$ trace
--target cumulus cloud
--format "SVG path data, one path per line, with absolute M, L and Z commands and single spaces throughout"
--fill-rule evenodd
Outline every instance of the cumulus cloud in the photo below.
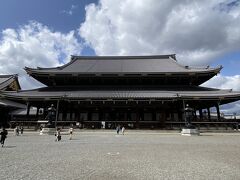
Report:
M 11 29 L 11 28 L 3 30 L 2 33 L 0 43 L 0 74 L 20 74 L 20 83 L 24 89 L 28 88 L 32 88 L 38 86 L 42 85 L 32 79 L 27 77 L 26 72 L 22 69 L 26 66 L 31 67 L 55 67 L 67 62 L 72 54 L 80 54 L 82 47 L 75 36 L 73 30 L 66 34 L 59 32 L 55 32 L 49 28 L 37 22 L 29 22 L 29 23 L 16 29 Z
M 240 75 L 230 76 L 226 76 L 218 75 L 206 82 L 207 83 L 202 84 L 202 86 L 215 88 L 222 89 L 231 89 L 234 91 L 240 91 Z M 240 101 L 239 101 L 224 105 L 221 106 L 221 112 L 226 113 L 224 114 L 229 114 L 236 113 L 240 114 Z M 212 110 L 215 111 L 215 109 Z
M 180 63 L 191 65 L 204 65 L 210 63 L 223 54 L 235 51 L 239 51 L 240 39 L 240 6 L 239 1 L 226 1 L 222 2 L 218 0 L 208 1 L 209 0 L 195 1 L 190 1 L 186 0 L 180 1 L 173 1 L 165 0 L 161 1 L 155 0 L 149 0 L 147 3 L 143 0 L 118 0 L 114 1 L 108 0 L 100 0 L 98 4 L 91 4 L 86 7 L 86 18 L 79 28 L 79 35 L 84 38 L 87 44 L 93 48 L 98 55 L 132 55 L 176 53 Z
M 206 82 L 207 83 L 202 84 L 202 86 L 217 88 L 222 89 L 231 89 L 235 91 L 240 91 L 240 75 L 230 76 L 225 76 L 220 75 L 213 77 L 213 78 Z

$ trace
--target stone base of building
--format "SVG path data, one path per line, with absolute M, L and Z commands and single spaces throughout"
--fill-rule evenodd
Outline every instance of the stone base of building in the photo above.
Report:
M 181 132 L 181 135 L 185 136 L 189 136 L 198 135 L 196 136 L 200 135 L 200 134 L 199 130 L 195 128 L 193 129 L 183 128 Z
M 54 135 L 56 133 L 56 129 L 54 128 L 44 128 L 40 131 L 40 135 Z

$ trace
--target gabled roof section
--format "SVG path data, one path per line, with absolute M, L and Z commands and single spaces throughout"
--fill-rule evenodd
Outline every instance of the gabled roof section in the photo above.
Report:
M 130 74 L 138 73 L 147 74 L 161 74 L 168 73 L 175 74 L 198 73 L 205 73 L 212 72 L 215 74 L 219 73 L 222 67 L 212 68 L 208 66 L 203 68 L 192 68 L 188 66 L 183 66 L 178 63 L 176 59 L 175 54 L 171 54 L 169 55 L 165 55 L 143 56 L 72 56 L 70 62 L 62 66 L 53 68 L 41 68 L 39 67 L 35 69 L 34 68 L 24 67 L 28 74 L 76 74 L 74 75 L 85 74 Z
M 167 99 L 174 100 L 174 99 L 179 100 L 183 99 L 190 100 L 217 100 L 224 104 L 224 101 L 233 101 L 240 100 L 240 92 L 236 92 L 231 90 L 224 90 L 194 86 L 181 86 L 183 87 L 175 86 L 164 86 L 154 87 L 156 86 L 148 87 L 113 87 L 86 87 L 81 87 L 46 87 L 37 89 L 29 90 L 23 90 L 16 92 L 2 92 L 0 95 L 3 97 L 11 99 L 24 101 L 31 100 L 35 101 L 36 100 L 40 101 L 45 100 L 56 100 L 60 99 L 69 100 L 74 99 L 72 100 L 103 99 L 112 99 L 116 100 L 123 99 L 132 99 L 136 100 L 141 99 L 149 99 L 153 98 L 157 100 Z
M 18 79 L 18 75 L 16 74 L 12 75 L 0 75 L 0 90 L 12 90 L 16 91 L 20 89 L 21 89 Z

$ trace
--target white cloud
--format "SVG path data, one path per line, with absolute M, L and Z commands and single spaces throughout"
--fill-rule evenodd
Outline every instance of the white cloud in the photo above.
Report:
M 240 91 L 240 75 L 230 76 L 226 76 L 218 75 L 214 77 L 205 83 L 201 85 L 203 86 L 216 88 L 223 89 L 231 89 L 235 91 Z
M 27 77 L 26 72 L 22 69 L 26 66 L 31 67 L 54 67 L 62 64 L 67 62 L 72 54 L 79 54 L 82 48 L 80 44 L 74 35 L 74 31 L 70 31 L 69 33 L 65 34 L 59 32 L 55 32 L 47 27 L 37 22 L 30 22 L 29 24 L 22 26 L 17 29 L 7 29 L 3 30 L 0 42 L 0 74 L 14 74 L 18 73 L 20 76 L 20 82 L 23 88 L 30 88 L 42 85 L 32 79 Z
M 202 84 L 202 86 L 215 88 L 222 89 L 231 89 L 234 91 L 240 91 L 240 75 L 230 76 L 226 76 L 218 75 L 206 82 L 207 83 Z M 220 109 L 222 110 L 220 111 L 226 114 L 229 114 L 236 113 L 240 114 L 240 101 L 236 101 L 238 102 L 229 103 L 231 104 L 222 105 Z M 214 110 L 215 112 L 215 109 Z
M 95 51 L 99 55 L 131 55 L 176 53 L 180 63 L 195 65 L 201 65 L 210 63 L 218 57 L 226 53 L 234 51 L 239 51 L 240 43 L 240 5 L 238 0 L 234 5 L 230 0 L 223 3 L 219 0 L 207 1 L 209 0 L 197 1 L 190 1 L 186 0 L 180 1 L 173 1 L 165 0 L 161 1 L 155 0 L 149 0 L 146 4 L 146 0 L 100 0 L 99 4 L 91 4 L 86 7 L 86 20 L 81 25 L 79 29 L 79 34 Z
M 237 113 L 239 116 L 240 112 L 240 102 L 238 101 L 236 102 L 235 102 L 224 105 L 221 106 L 221 112 L 225 114 L 225 115 L 230 114 L 232 114 Z

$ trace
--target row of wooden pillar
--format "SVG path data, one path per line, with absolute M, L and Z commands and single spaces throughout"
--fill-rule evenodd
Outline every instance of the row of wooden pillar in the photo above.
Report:
M 219 107 L 219 104 L 218 104 L 214 107 L 216 107 L 217 115 L 217 120 L 219 121 L 221 119 Z M 57 101 L 56 114 L 56 121 L 54 122 L 57 122 L 59 113 L 59 108 L 60 100 Z M 31 106 L 29 102 L 27 102 L 27 114 L 26 112 L 27 119 L 29 116 Z M 211 120 L 210 109 L 208 106 L 207 111 L 208 120 Z M 203 114 L 202 109 L 199 109 L 199 114 L 201 121 L 203 118 Z M 37 107 L 36 117 L 38 117 L 39 113 L 39 109 L 41 108 Z M 185 110 L 185 103 L 183 100 L 183 106 Z M 71 115 L 72 113 L 72 107 L 71 109 Z M 139 114 L 139 118 L 141 117 Z M 139 110 L 138 111 L 139 113 Z

